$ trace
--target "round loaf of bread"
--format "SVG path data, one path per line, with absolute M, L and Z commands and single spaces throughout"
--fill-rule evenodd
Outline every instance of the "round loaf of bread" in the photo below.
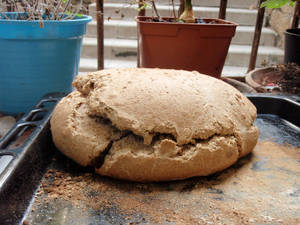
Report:
M 54 143 L 63 153 L 83 166 L 89 165 L 94 166 L 99 174 L 127 180 L 147 182 L 183 179 L 195 176 L 205 176 L 227 168 L 254 148 L 258 137 L 258 129 L 253 124 L 256 117 L 256 108 L 248 99 L 233 87 L 220 80 L 199 73 L 179 70 L 129 68 L 131 69 L 118 69 L 104 70 L 76 77 L 73 84 L 77 90 L 66 97 L 57 105 L 51 120 L 51 127 Z

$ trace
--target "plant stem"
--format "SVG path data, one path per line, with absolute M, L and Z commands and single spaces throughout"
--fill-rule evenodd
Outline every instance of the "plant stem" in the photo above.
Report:
M 184 11 L 185 0 L 180 0 L 180 6 L 178 12 L 178 17 L 180 17 L 180 16 Z
M 194 13 L 193 12 L 192 1 L 190 0 L 185 0 L 185 7 L 184 12 L 180 15 L 179 20 L 181 20 L 185 22 L 186 23 L 194 23 L 195 21 Z
M 57 13 L 60 7 L 62 0 L 59 0 L 57 4 L 53 15 L 55 20 L 56 18 L 57 20 L 58 16 Z
M 160 16 L 156 7 L 156 5 L 154 1 L 155 0 L 151 0 L 152 5 L 155 13 L 158 18 L 158 20 L 160 20 Z
M 192 0 L 186 0 L 185 3 L 185 10 L 187 8 L 189 10 L 193 9 L 192 8 Z
M 64 16 L 65 14 L 65 13 L 69 6 L 72 0 L 68 0 L 64 8 L 60 17 L 61 20 Z
M 83 3 L 82 4 L 82 0 L 80 0 L 79 7 L 77 7 L 76 11 L 73 13 L 72 13 L 65 18 L 66 19 L 74 19 L 80 11 L 81 7 Z
M 172 4 L 173 14 L 175 21 L 176 19 L 175 7 L 174 0 L 171 0 Z
M 40 21 L 41 27 L 43 26 L 43 20 L 59 20 L 72 19 L 76 17 L 80 11 L 83 6 L 83 0 L 80 0 L 79 4 L 73 5 L 72 2 L 74 0 L 0 0 L 0 14 L 1 18 L 9 20 L 9 19 L 24 20 L 35 20 Z M 12 11 L 16 13 L 14 15 L 8 16 L 3 13 L 8 11 Z M 1 3 L 4 2 L 4 4 Z

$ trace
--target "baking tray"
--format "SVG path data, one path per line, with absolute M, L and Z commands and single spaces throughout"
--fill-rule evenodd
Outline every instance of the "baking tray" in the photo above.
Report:
M 300 105 L 298 97 L 292 97 L 257 95 L 248 95 L 249 99 L 255 104 L 258 110 L 258 117 L 255 123 L 260 129 L 259 142 L 252 153 L 241 159 L 225 171 L 206 177 L 197 177 L 181 181 L 177 181 L 146 184 L 122 181 L 104 177 L 94 174 L 92 168 L 79 166 L 58 152 L 53 145 L 49 132 L 48 123 L 53 105 L 34 128 L 25 144 L 15 150 L 1 149 L 0 153 L 28 155 L 20 162 L 10 163 L 0 177 L 0 224 L 53 224 L 148 224 L 300 224 Z M 3 175 L 8 171 L 15 171 L 8 174 L 3 185 Z M 50 98 L 56 101 L 60 98 L 55 96 Z M 0 143 L 3 149 L 3 139 Z

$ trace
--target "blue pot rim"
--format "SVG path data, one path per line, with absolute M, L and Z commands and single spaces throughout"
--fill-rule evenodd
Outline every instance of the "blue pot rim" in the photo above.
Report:
M 82 15 L 82 17 L 75 17 L 75 19 L 67 20 L 26 20 L 6 19 L 0 18 L 0 24 L 40 24 L 41 21 L 46 24 L 67 24 L 69 25 L 73 23 L 76 24 L 84 24 L 90 22 L 92 19 L 92 17 L 87 15 Z M 10 12 L 3 12 L 2 14 L 7 15 L 13 15 L 22 14 L 24 13 Z M 1 13 L 0 15 L 1 16 Z
M 54 39 L 77 38 L 81 38 L 86 32 L 86 24 L 92 20 L 92 16 L 83 15 L 82 17 L 78 17 L 72 20 L 31 20 L 16 20 L 0 19 L 0 39 L 28 40 Z M 11 13 L 6 13 L 6 15 L 15 15 L 19 13 L 13 12 Z

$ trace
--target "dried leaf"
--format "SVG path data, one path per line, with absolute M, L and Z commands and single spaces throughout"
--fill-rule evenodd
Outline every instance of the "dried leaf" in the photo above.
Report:
M 44 24 L 43 21 L 40 21 L 40 28 L 44 28 Z

